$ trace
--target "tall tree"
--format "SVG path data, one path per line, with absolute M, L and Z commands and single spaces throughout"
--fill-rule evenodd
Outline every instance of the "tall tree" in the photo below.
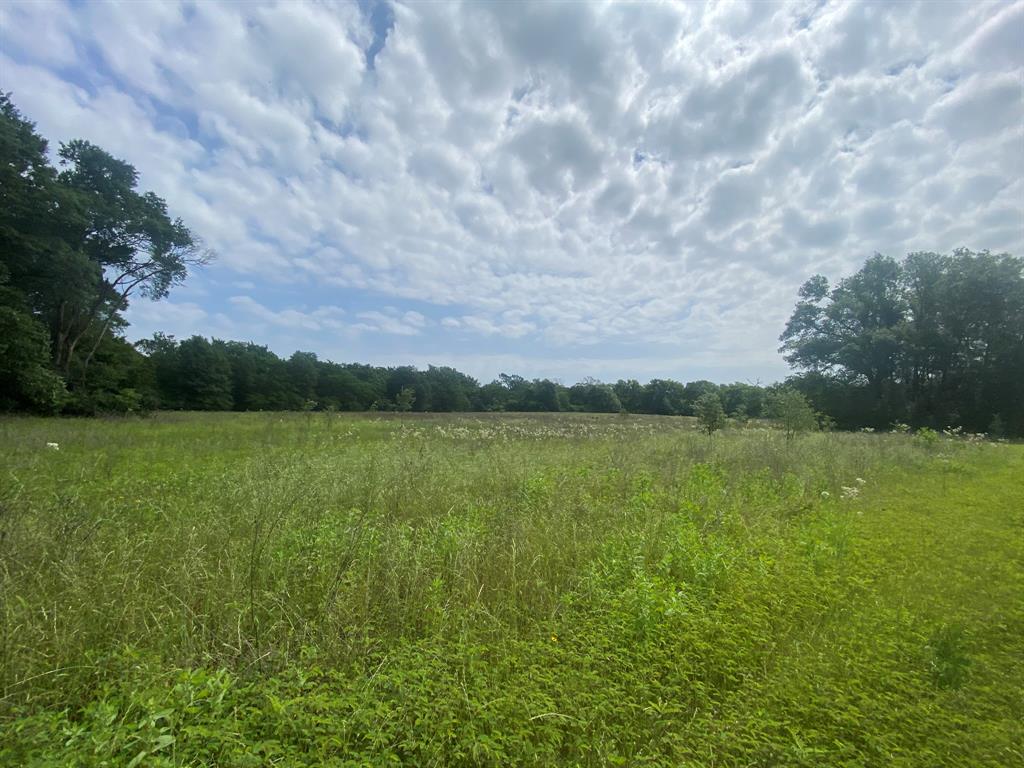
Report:
M 66 394 L 63 380 L 51 370 L 49 363 L 49 338 L 45 327 L 25 311 L 3 302 L 3 287 L 0 283 L 0 410 L 24 409 L 49 413 L 56 411 L 63 404 Z
M 25 312 L 49 330 L 48 352 L 54 369 L 79 390 L 85 387 L 86 372 L 107 339 L 124 324 L 120 314 L 135 293 L 156 299 L 165 297 L 172 286 L 184 280 L 189 266 L 204 262 L 208 256 L 182 222 L 169 216 L 165 202 L 154 194 L 137 192 L 138 175 L 132 165 L 116 159 L 95 145 L 79 140 L 61 145 L 58 155 L 64 170 L 59 172 L 48 162 L 46 140 L 36 132 L 34 124 L 22 116 L 7 94 L 0 94 L 0 260 L 9 292 L 16 295 Z M 114 357 L 126 352 L 109 348 Z M 107 378 L 108 384 L 119 377 Z
M 955 424 L 982 431 L 995 416 L 1024 432 L 1024 261 L 1006 254 L 975 253 L 962 248 L 949 255 L 913 252 L 902 263 L 877 255 L 830 291 L 827 279 L 815 275 L 800 289 L 800 299 L 781 337 L 782 349 L 792 366 L 804 370 L 806 383 L 830 399 L 840 398 L 848 420 L 882 427 L 897 419 L 934 426 Z
M 224 342 L 217 340 L 210 342 L 199 336 L 194 336 L 178 345 L 177 358 L 178 386 L 181 393 L 181 407 L 192 410 L 231 410 L 233 405 L 231 367 Z
M 98 268 L 93 273 L 89 302 L 83 303 L 61 302 L 56 321 L 55 364 L 69 374 L 83 339 L 91 334 L 88 350 L 81 357 L 81 374 L 83 378 L 96 350 L 133 293 L 155 300 L 166 297 L 171 287 L 184 281 L 189 267 L 205 263 L 209 256 L 181 220 L 169 218 L 165 201 L 153 193 L 137 191 L 138 175 L 134 167 L 86 141 L 75 140 L 62 145 L 58 153 L 63 170 L 59 175 L 60 183 L 73 193 L 73 201 L 79 213 L 78 224 L 69 235 L 72 246 Z

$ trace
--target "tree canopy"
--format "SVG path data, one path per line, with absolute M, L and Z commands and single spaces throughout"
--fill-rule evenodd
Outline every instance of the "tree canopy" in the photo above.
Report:
M 1017 434 L 1024 433 L 1024 260 L 1010 255 L 960 249 L 951 254 L 913 253 L 901 261 L 876 254 L 858 272 L 832 286 L 824 276 L 814 275 L 801 288 L 798 302 L 780 338 L 787 362 L 804 373 L 793 381 L 821 409 L 838 419 L 843 426 L 885 427 L 897 422 L 930 427 L 960 426 L 973 431 L 986 431 L 994 419 Z
M 0 296 L 7 326 L 21 339 L 5 346 L 6 366 L 13 356 L 24 361 L 28 371 L 41 364 L 37 351 L 45 347 L 51 370 L 59 379 L 26 373 L 8 379 L 4 395 L 6 402 L 25 404 L 45 410 L 59 407 L 64 385 L 71 390 L 70 400 L 83 405 L 110 385 L 124 384 L 119 373 L 110 380 L 109 372 L 90 373 L 91 363 L 117 355 L 105 346 L 126 344 L 113 333 L 125 324 L 121 314 L 134 294 L 163 299 L 174 286 L 184 281 L 190 267 L 208 258 L 198 241 L 180 219 L 171 219 L 165 201 L 152 192 L 140 192 L 135 168 L 87 141 L 75 140 L 61 145 L 57 154 L 62 171 L 50 165 L 47 142 L 20 113 L 7 94 L 0 94 Z M 39 344 L 41 327 L 46 341 Z
M 484 385 L 451 367 L 429 366 L 424 371 L 411 366 L 382 367 L 322 360 L 311 352 L 297 352 L 284 359 L 266 347 L 252 343 L 193 337 L 180 341 L 160 333 L 136 344 L 141 374 L 136 385 L 146 407 L 193 410 L 302 410 L 450 412 L 467 411 L 547 412 L 658 413 L 665 415 L 697 415 L 700 398 L 714 398 L 721 409 L 723 401 L 738 403 L 752 419 L 763 415 L 763 404 L 774 388 L 742 383 L 720 386 L 701 381 L 689 384 L 657 379 L 644 385 L 634 381 L 621 381 L 612 386 L 590 378 L 571 386 L 547 379 L 528 379 L 507 373 Z M 663 395 L 667 390 L 679 395 L 669 403 Z M 630 394 L 628 409 L 618 392 Z

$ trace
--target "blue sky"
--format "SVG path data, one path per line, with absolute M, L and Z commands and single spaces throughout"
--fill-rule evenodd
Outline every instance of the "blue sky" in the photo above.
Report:
M 847 275 L 871 254 L 965 247 L 1024 253 L 1024 2 L 611 4 L 607 3 L 367 3 L 6 3 L 0 6 L 0 86 L 52 142 L 86 137 L 139 168 L 142 186 L 161 195 L 218 256 L 163 302 L 138 301 L 128 310 L 132 339 L 159 331 L 258 341 L 285 355 L 299 348 L 338 361 L 453 365 L 486 381 L 503 371 L 573 381 L 586 376 L 771 381 L 787 374 L 776 343 L 801 283 L 812 274 Z

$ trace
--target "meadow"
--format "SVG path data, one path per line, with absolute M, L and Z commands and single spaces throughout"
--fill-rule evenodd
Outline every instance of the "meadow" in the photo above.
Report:
M 812 433 L 792 437 L 761 423 L 704 436 L 688 418 L 588 415 L 163 414 L 141 419 L 0 419 L 0 764 L 34 766 L 647 766 L 1024 766 L 1024 446 L 939 434 Z

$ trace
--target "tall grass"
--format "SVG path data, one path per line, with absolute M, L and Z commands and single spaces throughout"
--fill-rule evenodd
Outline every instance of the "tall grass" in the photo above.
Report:
M 791 764 L 907 762 L 931 744 L 951 744 L 950 723 L 967 723 L 975 744 L 962 754 L 995 764 L 1021 749 L 1008 686 L 1022 671 L 998 669 L 1022 644 L 982 625 L 985 611 L 999 612 L 1006 626 L 1024 628 L 1011 591 L 1021 586 L 1020 559 L 993 569 L 992 555 L 1021 557 L 1013 526 L 992 512 L 1021 497 L 991 478 L 1024 466 L 1018 447 L 924 442 L 907 435 L 813 434 L 791 441 L 763 426 L 703 436 L 688 419 L 643 417 L 240 415 L 165 414 L 150 419 L 97 421 L 8 419 L 0 422 L 0 565 L 2 710 L 10 755 L 144 760 L 158 764 L 284 762 L 463 764 Z M 914 567 L 944 567 L 966 588 L 997 571 L 1002 580 L 973 605 L 950 601 L 937 583 L 918 596 L 904 591 Z M 971 522 L 942 507 L 941 524 L 913 501 L 935 491 L 940 480 L 988 499 Z M 991 547 L 980 559 L 951 562 L 956 549 L 924 546 L 950 524 Z M 1000 694 L 971 688 L 990 675 Z M 968 764 L 939 754 L 931 764 Z

